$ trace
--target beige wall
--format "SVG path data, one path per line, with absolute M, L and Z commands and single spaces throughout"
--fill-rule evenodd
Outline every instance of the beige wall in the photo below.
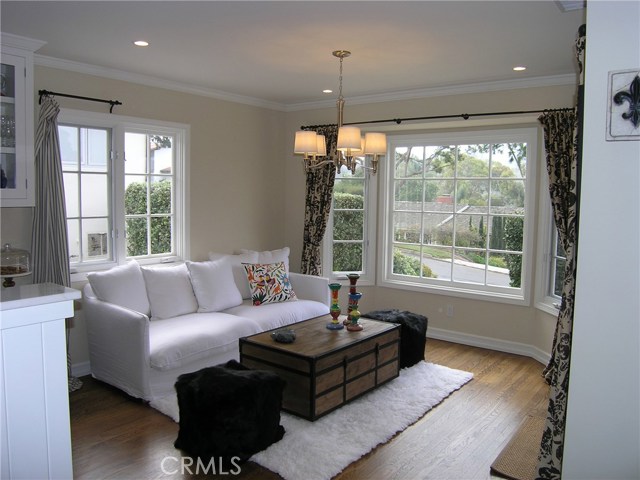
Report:
M 229 252 L 242 247 L 258 249 L 277 248 L 285 243 L 284 229 L 285 221 L 281 208 L 285 201 L 282 173 L 285 159 L 283 129 L 284 113 L 220 100 L 125 82 L 42 67 L 35 67 L 35 91 L 43 89 L 85 96 L 120 100 L 124 105 L 115 107 L 114 114 L 181 123 L 190 124 L 190 253 L 193 260 L 205 260 L 209 251 Z M 9 242 L 16 247 L 31 249 L 32 208 L 1 208 L 1 244 Z M 88 361 L 88 348 L 81 308 L 77 313 L 71 330 L 70 347 L 74 365 Z M 108 105 L 57 97 L 62 108 L 108 112 Z M 28 284 L 29 278 L 15 279 Z
M 294 132 L 302 125 L 335 122 L 335 107 L 286 113 L 189 94 L 43 67 L 36 67 L 35 88 L 123 101 L 123 105 L 115 108 L 116 114 L 188 124 L 191 130 L 190 198 L 190 253 L 193 260 L 204 260 L 210 250 L 230 252 L 237 248 L 272 249 L 287 245 L 291 247 L 291 269 L 298 272 L 300 266 L 304 212 L 305 178 L 300 159 L 292 154 Z M 487 344 L 524 351 L 530 347 L 539 352 L 549 352 L 556 319 L 532 307 L 523 307 L 380 287 L 363 287 L 362 311 L 385 308 L 402 308 L 428 315 L 430 332 L 482 345 Z M 363 105 L 347 105 L 345 121 L 432 115 L 522 110 L 572 106 L 574 91 L 573 85 L 438 97 Z M 31 208 L 1 208 L 1 240 L 30 250 L 32 212 Z M 89 358 L 82 309 L 78 310 L 71 330 L 70 347 L 74 364 L 85 365 Z M 391 132 L 399 129 L 458 128 L 479 124 L 474 120 L 449 123 L 379 127 Z M 61 107 L 107 112 L 107 105 L 58 97 Z M 492 119 L 490 123 L 500 126 L 535 119 L 520 118 L 508 120 Z M 444 313 L 448 304 L 454 307 L 454 317 L 448 318 Z

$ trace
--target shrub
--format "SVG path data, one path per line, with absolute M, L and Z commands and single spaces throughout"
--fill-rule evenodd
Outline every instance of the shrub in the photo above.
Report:
M 334 192 L 334 208 L 339 211 L 334 211 L 334 239 L 343 240 L 361 240 L 363 237 L 364 219 L 363 215 L 364 201 L 363 196 L 350 193 L 338 192 Z M 359 243 L 347 243 L 339 244 L 337 243 L 333 245 L 333 267 L 334 271 L 348 272 L 356 272 L 362 270 L 362 245 Z
M 522 217 L 510 217 L 505 219 L 504 226 L 505 247 L 509 250 L 519 251 L 522 249 L 524 220 Z M 518 254 L 505 254 L 504 258 L 508 268 L 509 268 L 510 286 L 518 288 L 521 286 L 522 255 Z
M 420 260 L 414 257 L 403 254 L 399 249 L 395 249 L 393 256 L 393 271 L 395 274 L 419 277 L 421 269 L 422 271 L 422 276 L 426 278 L 437 278 L 437 275 L 433 273 L 429 266 L 422 264 L 422 269 Z
M 140 256 L 149 254 L 168 253 L 172 251 L 172 244 L 171 217 L 165 217 L 151 217 L 150 221 L 151 243 L 150 253 L 147 244 L 147 217 L 141 217 L 127 218 L 126 223 L 127 245 L 127 256 Z M 125 192 L 125 215 L 147 215 L 147 184 L 143 182 L 136 182 L 128 185 Z M 154 214 L 171 214 L 171 181 L 161 181 L 151 183 L 149 192 L 150 204 L 149 213 Z

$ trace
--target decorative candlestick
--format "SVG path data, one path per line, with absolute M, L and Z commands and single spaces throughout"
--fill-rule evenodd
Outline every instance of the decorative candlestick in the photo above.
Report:
M 360 275 L 356 273 L 352 273 L 347 275 L 350 285 L 349 295 L 353 294 L 357 293 L 356 289 L 356 285 Z M 342 322 L 346 325 L 351 322 L 351 312 L 353 308 L 351 296 L 349 296 L 349 300 L 347 313 L 348 315 L 346 319 Z
M 363 330 L 363 326 L 359 323 L 360 313 L 358 309 L 358 303 L 362 296 L 362 294 L 358 292 L 354 293 L 349 293 L 349 299 L 350 303 L 353 307 L 349 315 L 350 320 L 346 327 L 348 331 L 359 331 Z
M 338 318 L 341 312 L 339 304 L 339 291 L 342 285 L 338 283 L 330 283 L 329 286 L 331 293 L 331 299 L 330 314 L 332 318 L 332 321 L 326 325 L 326 328 L 333 330 L 339 330 L 344 328 L 343 324 L 339 323 Z

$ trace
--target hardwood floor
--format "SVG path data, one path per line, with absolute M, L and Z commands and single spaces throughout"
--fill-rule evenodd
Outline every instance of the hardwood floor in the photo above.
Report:
M 426 357 L 428 361 L 474 373 L 474 379 L 429 412 L 416 423 L 344 470 L 336 480 L 407 480 L 426 479 L 445 480 L 490 479 L 489 467 L 527 414 L 546 410 L 548 389 L 541 375 L 543 366 L 530 358 L 430 339 L 427 342 Z M 162 462 L 165 457 L 180 458 L 180 453 L 172 446 L 178 431 L 178 425 L 146 404 L 89 377 L 83 377 L 84 387 L 70 395 L 74 477 L 80 479 L 112 478 L 117 479 L 206 478 L 179 472 L 173 475 L 163 474 Z M 280 479 L 278 475 L 250 462 L 241 466 L 240 474 L 232 467 L 207 478 L 237 478 L 245 480 Z M 166 460 L 165 471 L 177 470 L 177 460 Z

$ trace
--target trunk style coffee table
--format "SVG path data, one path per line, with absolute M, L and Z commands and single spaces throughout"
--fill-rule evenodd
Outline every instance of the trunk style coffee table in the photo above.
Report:
M 330 330 L 325 327 L 332 320 L 329 314 L 288 326 L 297 333 L 294 343 L 278 343 L 272 339 L 271 333 L 277 329 L 239 339 L 240 362 L 249 368 L 273 371 L 287 382 L 283 396 L 282 410 L 313 421 L 373 389 L 397 377 L 399 373 L 399 350 L 400 334 L 399 325 L 362 318 L 358 321 L 365 327 L 362 331 Z M 341 316 L 340 322 L 347 317 Z

